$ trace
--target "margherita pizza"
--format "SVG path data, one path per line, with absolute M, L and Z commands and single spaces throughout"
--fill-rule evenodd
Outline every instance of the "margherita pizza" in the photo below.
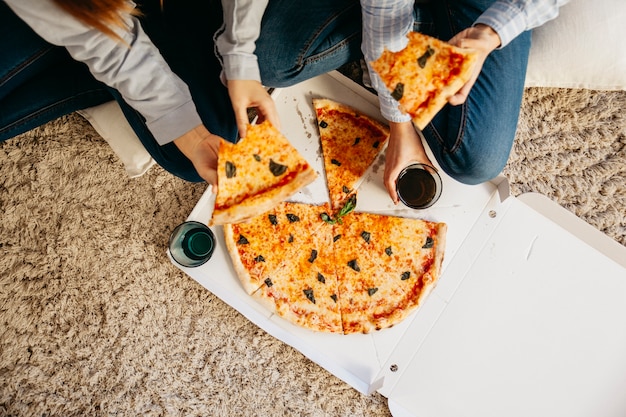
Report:
M 268 120 L 258 125 L 249 125 L 246 137 L 234 144 L 225 141 L 221 142 L 218 155 L 218 187 L 213 214 L 210 224 L 239 223 L 267 211 L 313 181 L 317 175 L 311 166 L 289 142 Z
M 224 225 L 225 241 L 237 273 L 245 290 L 277 314 L 296 324 L 315 331 L 342 333 L 365 333 L 393 326 L 417 308 L 436 283 L 440 273 L 445 244 L 446 224 L 420 220 L 366 213 L 342 213 L 341 217 L 329 216 L 329 206 L 283 202 L 270 211 L 252 219 L 248 223 Z
M 431 120 L 445 105 L 450 97 L 457 93 L 470 77 L 477 58 L 476 52 L 456 47 L 435 38 L 415 32 L 408 33 L 409 42 L 405 49 L 394 53 L 386 49 L 379 58 L 371 63 L 372 67 L 377 73 L 390 91 L 392 96 L 400 103 L 400 108 L 411 116 L 414 124 L 420 129 L 424 129 Z
M 331 206 L 334 212 L 340 209 L 359 186 L 367 169 L 374 161 L 386 144 L 389 134 L 388 127 L 368 116 L 346 105 L 327 99 L 314 99 L 313 103 L 316 113 L 319 130 L 327 184 L 329 191 Z

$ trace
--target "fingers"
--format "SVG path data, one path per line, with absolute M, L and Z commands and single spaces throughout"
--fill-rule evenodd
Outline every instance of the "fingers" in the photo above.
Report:
M 398 204 L 398 197 L 396 189 L 396 181 L 398 177 L 401 170 L 397 167 L 393 167 L 390 165 L 386 164 L 384 174 L 384 185 L 391 199 L 394 204 Z
M 250 122 L 248 114 L 248 108 L 257 108 L 260 121 L 265 120 L 269 120 L 276 128 L 280 129 L 279 116 L 274 101 L 267 91 L 260 82 L 252 80 L 228 80 L 228 89 L 232 104 L 240 137 L 245 137 L 247 132 L 247 127 Z
M 247 132 L 247 127 L 249 123 L 247 108 L 245 105 L 243 108 L 240 106 L 234 107 L 235 117 L 239 135 L 242 138 L 246 136 Z

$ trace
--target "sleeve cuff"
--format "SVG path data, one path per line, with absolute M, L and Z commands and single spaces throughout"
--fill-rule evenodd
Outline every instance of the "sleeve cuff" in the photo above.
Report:
M 198 114 L 194 103 L 190 101 L 175 110 L 157 119 L 147 123 L 147 127 L 151 132 L 159 145 L 164 145 L 170 142 L 202 124 L 202 120 Z
M 260 72 L 258 64 L 257 57 L 253 54 L 234 54 L 223 56 L 223 64 L 224 74 L 227 80 L 253 80 L 261 82 Z

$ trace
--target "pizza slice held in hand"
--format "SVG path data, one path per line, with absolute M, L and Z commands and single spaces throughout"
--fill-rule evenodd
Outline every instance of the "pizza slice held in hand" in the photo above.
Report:
M 376 71 L 391 93 L 392 97 L 400 103 L 400 109 L 411 116 L 414 124 L 419 129 L 423 130 L 433 118 L 445 105 L 450 97 L 457 93 L 471 77 L 477 57 L 477 53 L 471 50 L 459 48 L 437 39 L 415 32 L 410 32 L 408 45 L 402 50 L 397 52 L 385 50 L 377 60 L 371 62 L 372 68 Z
M 210 225 L 242 222 L 269 210 L 313 181 L 318 176 L 305 159 L 271 123 L 267 121 L 260 124 L 248 126 L 247 136 L 235 145 L 222 140 L 218 154 L 218 188 Z
M 388 127 L 374 119 L 346 105 L 327 99 L 314 99 L 313 103 L 318 123 L 326 177 L 332 210 L 336 212 L 341 209 L 360 184 L 367 170 L 385 146 L 389 135 Z

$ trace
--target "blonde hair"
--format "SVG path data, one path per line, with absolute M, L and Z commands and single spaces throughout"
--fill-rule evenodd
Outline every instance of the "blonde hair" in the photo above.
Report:
M 139 11 L 128 0 L 53 0 L 57 5 L 76 18 L 86 24 L 93 27 L 98 30 L 111 37 L 121 41 L 120 36 L 113 30 L 116 28 L 126 29 L 124 15 L 140 15 Z

